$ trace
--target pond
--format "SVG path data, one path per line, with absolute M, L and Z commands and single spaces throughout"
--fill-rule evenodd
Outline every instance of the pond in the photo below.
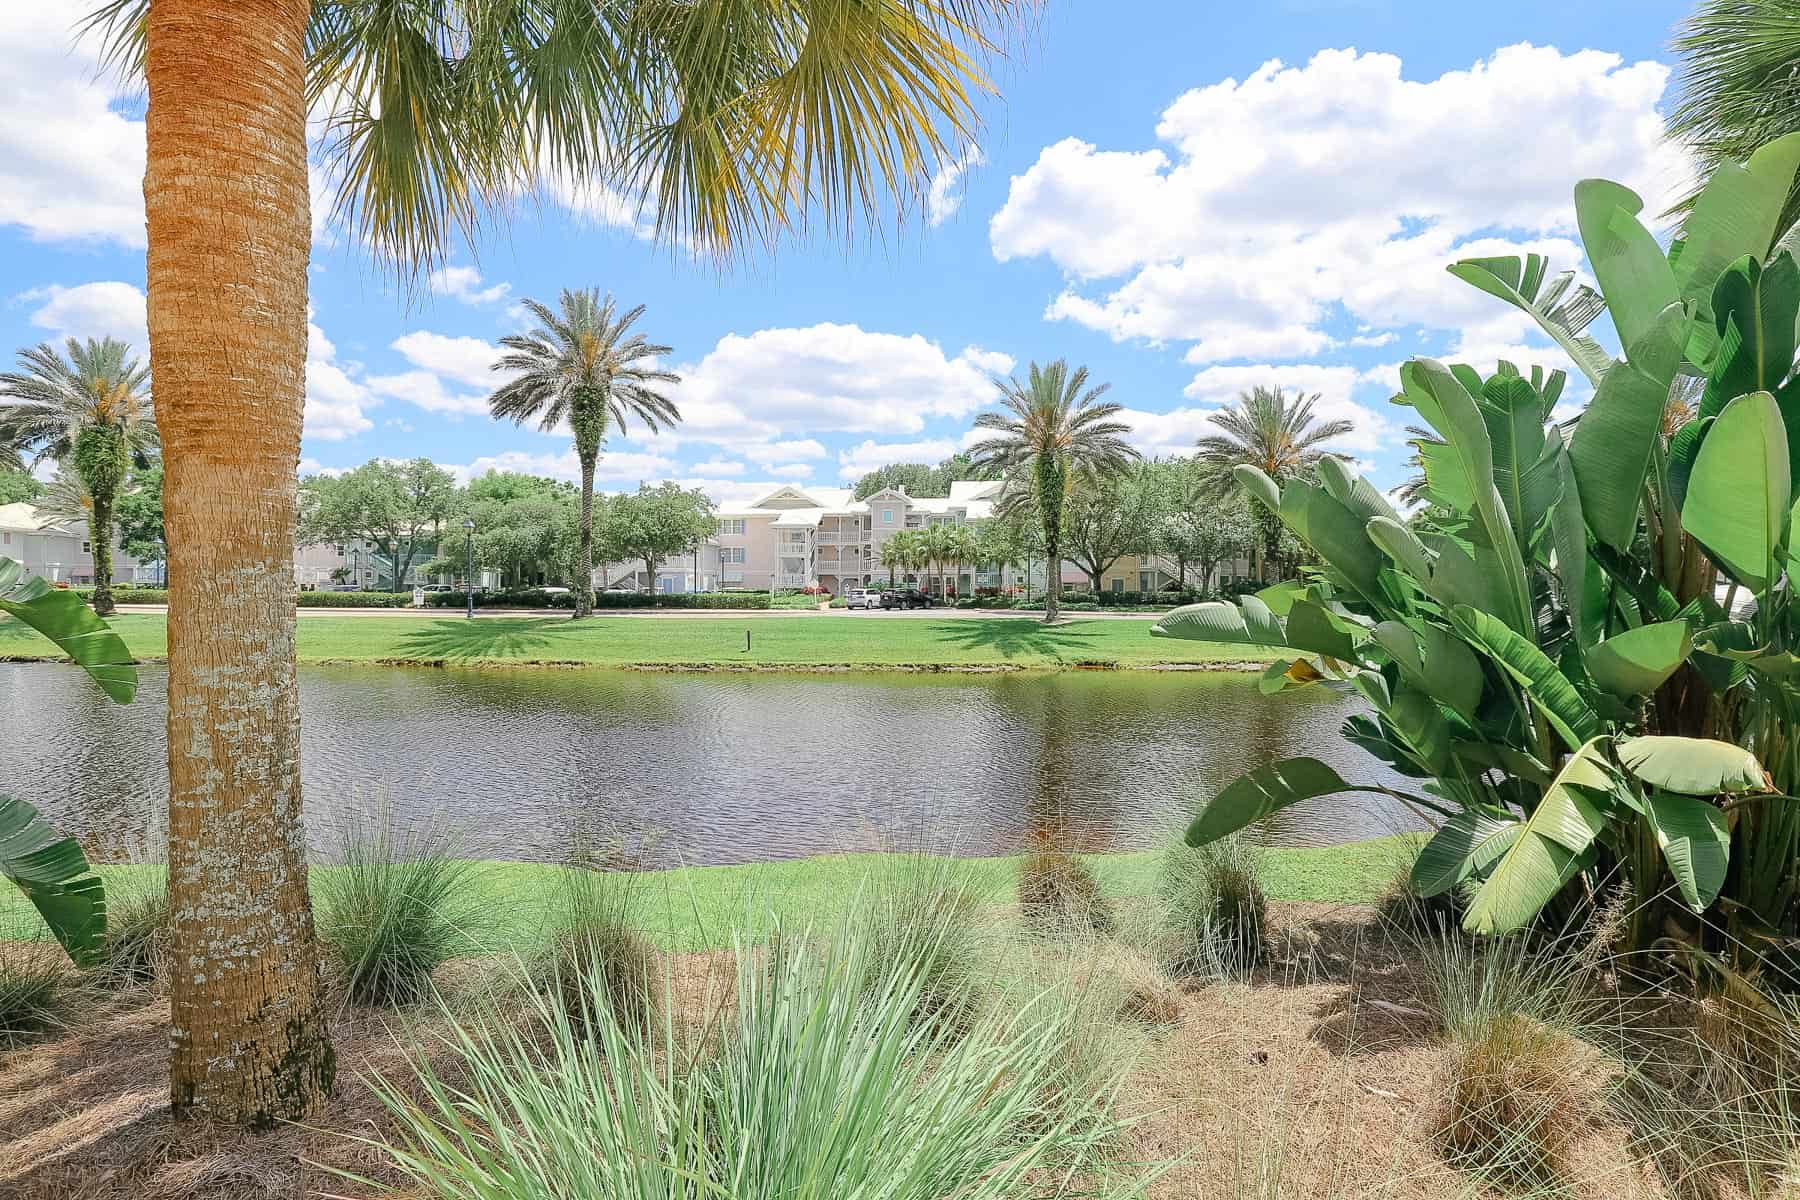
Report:
M 301 670 L 304 784 L 309 826 L 322 849 L 354 815 L 452 830 L 472 855 L 523 860 L 554 858 L 577 837 L 621 840 L 647 865 L 757 861 L 836 851 L 927 845 L 969 854 L 1010 853 L 1045 831 L 1090 851 L 1164 845 L 1205 800 L 1247 768 L 1296 753 L 1321 757 L 1352 779 L 1396 783 L 1374 760 L 1336 735 L 1353 702 L 1320 690 L 1264 697 L 1251 676 L 1200 672 L 1073 672 L 1058 674 L 687 674 L 584 670 L 453 670 L 322 666 Z M 0 664 L 0 788 L 26 798 L 107 857 L 152 838 L 166 795 L 163 668 L 145 667 L 136 704 L 111 706 L 77 670 L 58 664 Z M 1328 844 L 1418 827 L 1391 799 L 1359 795 L 1312 802 L 1280 813 L 1257 832 L 1268 844 Z

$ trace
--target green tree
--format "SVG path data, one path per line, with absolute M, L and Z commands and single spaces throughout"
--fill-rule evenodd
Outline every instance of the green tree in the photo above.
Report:
M 1022 10 L 1013 0 L 863 2 L 856 0 L 541 3 L 536 0 L 333 0 L 110 0 L 95 17 L 116 61 L 146 84 L 147 293 L 159 421 L 171 442 L 166 490 L 172 558 L 169 705 L 172 955 L 190 965 L 171 987 L 171 1100 L 175 1111 L 259 1126 L 312 1113 L 329 1093 L 334 1058 L 324 1019 L 304 856 L 291 563 L 307 346 L 308 248 L 312 240 L 308 128 L 323 129 L 334 210 L 361 241 L 413 279 L 511 205 L 523 188 L 553 178 L 598 181 L 653 211 L 661 239 L 722 257 L 769 245 L 804 228 L 839 227 L 922 192 L 937 166 L 978 135 L 977 98 L 993 92 L 981 65 Z
M 1346 457 L 1324 449 L 1324 444 L 1352 432 L 1353 426 L 1348 420 L 1317 421 L 1314 411 L 1319 394 L 1289 399 L 1281 387 L 1267 388 L 1259 385 L 1240 395 L 1237 404 L 1208 418 L 1221 432 L 1199 437 L 1195 459 L 1203 473 L 1203 493 L 1221 499 L 1236 494 L 1233 472 L 1240 465 L 1255 467 L 1280 485 L 1292 479 L 1309 477 L 1324 457 Z M 1270 582 L 1281 560 L 1281 524 L 1266 508 L 1258 507 L 1253 514 L 1259 532 L 1257 574 L 1265 582 Z
M 518 374 L 489 397 L 492 416 L 522 424 L 534 419 L 546 433 L 566 423 L 571 428 L 581 473 L 579 535 L 575 619 L 590 615 L 592 603 L 594 474 L 600 448 L 609 433 L 623 433 L 632 414 L 653 432 L 678 424 L 681 415 L 674 403 L 657 390 L 657 385 L 679 383 L 679 377 L 654 365 L 671 347 L 649 343 L 642 334 L 628 331 L 645 310 L 643 305 L 616 315 L 613 298 L 592 290 L 562 291 L 559 313 L 529 298 L 524 303 L 539 323 L 531 333 L 503 337 L 500 343 L 510 351 L 495 366 Z
M 1093 592 L 1100 593 L 1105 572 L 1127 554 L 1152 552 L 1157 544 L 1158 532 L 1169 507 L 1163 475 L 1147 463 L 1109 477 L 1077 476 L 1066 503 L 1063 536 L 1068 555 L 1087 575 Z
M 165 584 L 168 550 L 162 502 L 163 472 L 158 463 L 133 472 L 127 488 L 119 498 L 116 513 L 120 544 L 127 553 L 140 562 L 156 562 L 164 564 L 164 580 Z
M 402 462 L 373 460 L 340 476 L 315 475 L 301 482 L 300 538 L 307 543 L 354 541 L 370 542 L 388 561 L 390 590 L 400 591 L 408 572 L 422 551 L 437 546 L 457 502 L 457 486 L 453 476 L 424 457 Z
M 1190 459 L 1161 464 L 1168 474 L 1169 506 L 1163 516 L 1157 536 L 1158 551 L 1176 562 L 1179 583 L 1185 589 L 1189 565 L 1196 568 L 1200 590 L 1212 587 L 1212 575 L 1220 563 L 1253 554 L 1260 535 L 1242 497 L 1236 493 L 1219 498 L 1209 486 L 1200 468 Z
M 937 491 L 938 477 L 934 468 L 922 463 L 897 463 L 885 465 L 863 475 L 854 486 L 854 497 L 858 500 L 866 499 L 871 495 L 888 488 L 904 489 L 908 495 L 916 497 L 930 497 L 945 494 Z
M 476 568 L 496 571 L 502 588 L 574 583 L 579 505 L 573 483 L 524 474 L 492 471 L 472 481 L 445 527 L 453 534 L 466 517 L 476 522 L 471 542 Z M 452 537 L 440 543 L 439 556 L 422 569 L 430 575 L 461 578 L 467 570 L 465 544 Z
M 597 539 L 604 561 L 642 561 L 646 570 L 647 587 L 655 589 L 657 561 L 692 550 L 697 544 L 714 533 L 717 523 L 710 500 L 699 489 L 687 490 L 667 480 L 658 486 L 642 485 L 636 493 L 625 493 L 608 499 Z
M 0 469 L 0 505 L 34 501 L 43 494 L 43 485 L 27 471 Z
M 75 341 L 66 341 L 67 358 L 46 342 L 18 353 L 20 370 L 0 374 L 0 439 L 21 454 L 30 452 L 36 461 L 52 459 L 72 470 L 91 499 L 88 527 L 95 567 L 94 610 L 102 616 L 113 613 L 112 583 L 115 505 L 135 462 L 144 462 L 157 446 L 157 432 L 151 409 L 148 369 L 132 356 L 127 345 L 114 339 Z
M 982 546 L 975 530 L 966 525 L 950 526 L 950 534 L 946 548 L 949 562 L 958 578 L 963 566 L 969 566 L 971 570 L 970 591 L 966 594 L 971 597 L 975 591 L 974 577 L 980 565 L 982 553 Z M 963 595 L 959 587 L 959 596 Z
M 1006 481 L 1000 507 L 1003 511 L 1029 504 L 1039 515 L 1050 573 L 1045 623 L 1058 619 L 1064 509 L 1067 494 L 1076 475 L 1102 481 L 1135 463 L 1140 457 L 1123 439 L 1130 427 L 1116 418 L 1123 407 L 1100 399 L 1110 385 L 1088 386 L 1088 371 L 1084 366 L 1071 372 L 1064 360 L 1043 367 L 1031 362 L 1025 382 L 1014 377 L 998 382 L 1002 409 L 978 415 L 975 426 L 992 434 L 971 448 L 972 459 L 981 467 Z

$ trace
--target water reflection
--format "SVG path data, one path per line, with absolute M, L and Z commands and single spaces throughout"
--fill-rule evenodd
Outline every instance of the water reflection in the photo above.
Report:
M 302 670 L 303 766 L 309 822 L 322 845 L 344 814 L 386 811 L 401 820 L 452 825 L 481 855 L 525 859 L 555 856 L 576 837 L 617 836 L 648 863 L 747 861 L 927 841 L 973 853 L 1010 852 L 1036 833 L 1053 833 L 1089 850 L 1162 844 L 1208 796 L 1250 766 L 1297 752 L 1321 756 L 1354 778 L 1394 781 L 1336 735 L 1349 703 L 1324 693 L 1266 697 L 1245 677 L 1212 674 L 1075 672 L 1058 675 L 702 675 L 569 670 L 493 671 L 334 667 Z M 146 668 L 136 705 L 109 706 L 78 672 L 54 664 L 0 664 L 0 779 L 107 854 L 141 841 L 164 806 L 163 672 Z M 1351 797 L 1295 806 L 1260 831 L 1273 844 L 1319 844 L 1390 832 L 1406 817 L 1377 797 Z

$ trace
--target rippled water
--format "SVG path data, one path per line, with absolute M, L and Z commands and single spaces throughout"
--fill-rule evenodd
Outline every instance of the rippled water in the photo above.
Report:
M 503 671 L 324 667 L 302 669 L 303 763 L 308 819 L 318 838 L 352 811 L 451 826 L 483 857 L 553 858 L 575 832 L 626 839 L 649 863 L 752 861 L 928 841 L 972 854 L 1010 852 L 1039 830 L 1057 831 L 1089 849 L 1141 848 L 1165 843 L 1201 802 L 1248 767 L 1298 752 L 1322 757 L 1354 779 L 1395 782 L 1336 733 L 1351 703 L 1319 691 L 1266 698 L 1246 676 L 1204 673 L 1076 672 L 1051 675 L 725 675 L 533 670 Z M 105 854 L 143 839 L 165 801 L 163 670 L 145 667 L 137 703 L 113 707 L 73 667 L 0 663 L 0 788 L 27 798 Z M 1412 827 L 1391 800 L 1355 795 L 1287 809 L 1260 832 L 1273 844 L 1324 844 Z

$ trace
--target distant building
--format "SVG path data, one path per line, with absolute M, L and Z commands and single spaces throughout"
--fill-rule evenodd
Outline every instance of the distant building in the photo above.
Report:
M 56 518 L 27 502 L 0 505 L 0 555 L 23 563 L 26 574 L 52 582 L 91 586 L 95 581 L 92 548 L 86 521 Z M 115 545 L 112 583 L 160 583 L 160 564 L 152 562 L 140 563 Z

